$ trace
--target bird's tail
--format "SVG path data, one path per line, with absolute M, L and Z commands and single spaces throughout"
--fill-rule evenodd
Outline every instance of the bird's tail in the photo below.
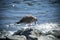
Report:
M 16 22 L 16 24 L 19 24 L 21 22 Z

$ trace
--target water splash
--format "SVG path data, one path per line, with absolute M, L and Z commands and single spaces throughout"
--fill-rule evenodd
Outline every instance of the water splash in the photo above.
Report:
M 28 27 L 26 25 L 20 24 L 11 24 L 7 25 L 9 29 L 11 26 L 11 28 L 19 30 L 23 28 L 24 29 L 29 28 L 36 29 L 42 32 L 42 33 L 46 33 L 53 30 L 57 27 L 58 27 L 58 24 L 54 23 L 46 23 L 42 24 L 38 24 L 34 25 L 34 24 Z
M 57 26 L 58 28 L 58 24 L 52 23 L 43 23 L 45 24 L 36 25 L 35 28 L 36 29 L 40 30 L 41 32 L 45 33 L 49 31 L 54 30 Z

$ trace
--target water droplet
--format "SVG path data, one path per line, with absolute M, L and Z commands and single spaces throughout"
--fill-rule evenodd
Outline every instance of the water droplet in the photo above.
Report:
M 14 7 L 16 5 L 11 5 Z

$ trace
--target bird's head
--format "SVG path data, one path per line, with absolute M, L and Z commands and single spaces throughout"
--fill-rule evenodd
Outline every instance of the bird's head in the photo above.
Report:
M 33 20 L 35 23 L 36 25 L 37 23 L 37 18 L 34 18 Z
M 37 24 L 37 19 L 35 19 L 35 24 Z

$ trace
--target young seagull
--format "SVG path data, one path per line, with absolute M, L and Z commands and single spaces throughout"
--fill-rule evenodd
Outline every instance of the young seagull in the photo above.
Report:
M 35 25 L 37 20 L 36 17 L 32 16 L 27 15 L 29 16 L 24 16 L 22 19 L 15 23 L 20 24 L 18 23 L 30 24 L 33 22 L 35 22 Z

